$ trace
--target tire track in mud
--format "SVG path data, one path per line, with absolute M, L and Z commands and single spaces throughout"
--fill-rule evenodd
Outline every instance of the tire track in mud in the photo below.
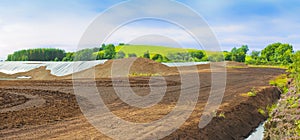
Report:
M 32 95 L 21 93 L 9 93 L 11 94 L 20 95 L 18 96 L 23 96 L 28 99 L 27 101 L 21 104 L 14 106 L 8 108 L 0 109 L 0 113 L 3 113 L 11 111 L 19 111 L 23 109 L 35 107 L 39 107 L 46 103 L 46 100 L 45 100 L 39 96 L 37 95 Z
M 55 91 L 46 90 L 26 89 L 1 89 L 0 87 L 0 91 L 10 93 L 15 93 L 12 95 L 25 96 L 28 100 L 23 104 L 3 109 L 1 109 L 0 116 L 0 130 L 7 129 L 21 128 L 28 126 L 46 124 L 62 121 L 68 118 L 77 116 L 80 114 L 80 110 L 78 106 L 74 95 L 66 93 Z

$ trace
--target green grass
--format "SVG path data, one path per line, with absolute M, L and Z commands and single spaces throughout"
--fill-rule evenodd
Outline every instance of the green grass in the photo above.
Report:
M 154 76 L 158 76 L 161 74 L 155 73 L 156 74 L 148 73 L 134 73 L 136 72 L 129 74 L 128 77 L 149 77 Z
M 267 108 L 268 114 L 271 116 L 272 111 L 275 109 L 276 109 L 277 105 L 278 104 L 272 104 L 270 107 L 268 104 Z
M 226 68 L 239 69 L 243 69 L 248 67 L 242 66 L 226 66 Z
M 175 48 L 160 46 L 141 45 L 123 45 L 121 46 L 116 46 L 116 52 L 123 51 L 126 55 L 127 58 L 128 56 L 128 54 L 131 53 L 135 53 L 138 57 L 143 56 L 145 52 L 149 51 L 151 57 L 155 54 L 160 54 L 164 56 L 167 56 L 168 53 L 173 53 L 195 51 L 196 49 L 179 48 Z
M 281 89 L 283 93 L 287 93 L 288 91 L 287 83 L 288 81 L 288 76 L 285 74 L 283 74 L 279 76 L 275 78 L 276 79 L 270 81 L 269 84 L 273 86 L 275 86 Z
M 250 92 L 247 93 L 247 96 L 251 97 L 255 97 L 257 94 L 257 90 L 254 88 L 252 88 Z
M 297 134 L 300 135 L 300 120 L 295 120 L 296 130 Z
M 217 116 L 220 118 L 226 118 L 225 114 L 226 113 L 222 112 Z
M 288 69 L 288 66 L 278 65 L 248 65 L 249 67 L 260 68 L 277 68 L 284 69 Z
M 258 111 L 261 115 L 265 116 L 266 114 L 264 110 L 260 108 L 259 107 Z
M 299 107 L 298 103 L 300 99 L 298 98 L 300 97 L 291 97 L 287 98 L 288 107 L 291 108 L 298 108 Z
M 246 94 L 250 97 L 255 97 L 256 95 L 257 94 L 253 92 L 249 92 Z

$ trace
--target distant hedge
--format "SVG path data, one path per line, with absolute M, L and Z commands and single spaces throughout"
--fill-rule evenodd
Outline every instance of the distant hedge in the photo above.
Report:
M 64 58 L 66 54 L 64 50 L 51 48 L 36 48 L 38 49 L 33 49 L 23 50 L 17 51 L 12 54 L 8 55 L 7 61 L 60 61 Z

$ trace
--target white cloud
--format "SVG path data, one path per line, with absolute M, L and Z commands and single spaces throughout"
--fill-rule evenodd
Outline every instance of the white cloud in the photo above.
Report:
M 2 52 L 1 50 L 0 56 L 5 56 L 10 53 L 19 49 L 27 48 L 42 47 L 59 47 L 55 45 L 58 45 L 64 49 L 71 50 L 75 50 L 78 42 L 82 34 L 85 29 L 85 26 L 90 22 L 85 19 L 80 19 L 70 19 L 65 22 L 60 22 L 63 20 L 58 19 L 51 22 L 43 22 L 43 21 L 31 23 L 22 22 L 18 23 L 1 26 L 0 31 L 0 49 L 5 48 L 9 51 Z
M 68 51 L 72 51 L 76 50 L 76 48 L 82 34 L 91 21 L 98 13 L 91 11 L 84 3 L 70 2 L 65 3 L 56 1 L 46 2 L 35 1 L 31 1 L 25 2 L 21 1 L 19 2 L 3 2 L 0 6 L 0 59 L 6 59 L 7 55 L 17 50 L 24 49 L 42 47 L 49 47 L 60 48 L 64 49 Z
M 181 29 L 174 27 L 150 27 L 145 27 L 139 26 L 141 27 L 133 26 L 126 26 L 116 31 L 112 35 L 107 41 L 108 42 L 123 42 L 127 43 L 132 41 L 133 40 L 142 36 L 149 35 L 158 35 L 167 37 L 177 42 L 180 42 L 180 44 L 195 42 L 195 41 L 188 33 Z M 155 40 L 155 42 L 158 42 L 158 40 Z
M 215 32 L 227 34 L 228 33 L 235 33 L 247 30 L 247 29 L 248 28 L 243 25 L 230 25 L 224 26 L 226 25 L 223 25 L 219 26 L 215 26 L 215 27 L 213 26 L 212 28 Z

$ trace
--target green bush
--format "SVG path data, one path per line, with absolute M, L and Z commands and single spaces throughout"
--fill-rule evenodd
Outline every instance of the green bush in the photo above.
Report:
M 222 112 L 217 116 L 220 118 L 224 118 L 225 120 L 226 117 L 224 112 Z
M 152 58 L 152 60 L 159 62 L 163 62 L 163 58 L 165 58 L 160 54 L 155 54 Z
M 300 51 L 297 51 L 292 57 L 292 59 L 293 63 L 291 64 L 289 68 L 289 72 L 290 72 L 292 77 L 293 77 L 295 81 L 295 85 L 298 93 L 300 92 Z
M 129 52 L 128 57 L 136 57 L 138 56 L 134 53 L 130 53 Z
M 255 97 L 257 94 L 257 92 L 255 88 L 252 88 L 250 92 L 249 92 L 246 94 L 250 97 Z
M 265 116 L 266 114 L 266 113 L 263 109 L 259 108 L 258 111 L 261 115 Z
M 288 76 L 285 74 L 283 74 L 279 76 L 273 80 L 272 79 L 269 83 L 270 85 L 278 87 L 283 93 L 287 93 L 288 91 L 287 82 L 288 84 Z
M 256 95 L 256 93 L 250 92 L 249 92 L 246 94 L 250 97 L 255 97 Z

